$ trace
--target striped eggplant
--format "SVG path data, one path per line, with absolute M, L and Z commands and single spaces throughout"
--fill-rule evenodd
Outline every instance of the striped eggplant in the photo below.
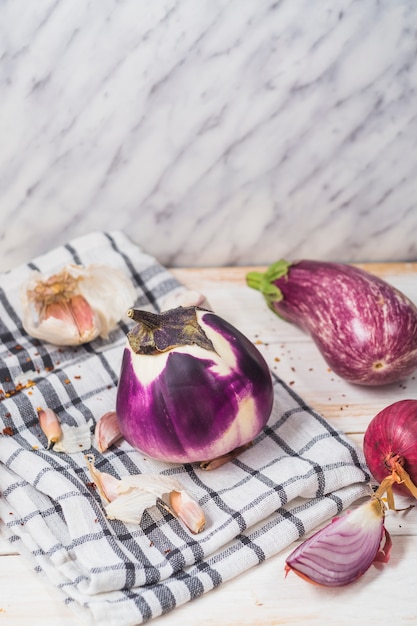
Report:
M 399 381 L 410 375 L 417 367 L 417 307 L 401 292 L 380 278 L 352 265 L 311 260 L 301 260 L 293 263 L 281 260 L 269 267 L 264 273 L 250 271 L 247 275 L 247 285 L 262 292 L 269 307 L 282 318 L 297 325 L 311 336 L 328 365 L 340 377 L 352 383 L 363 385 L 384 385 Z

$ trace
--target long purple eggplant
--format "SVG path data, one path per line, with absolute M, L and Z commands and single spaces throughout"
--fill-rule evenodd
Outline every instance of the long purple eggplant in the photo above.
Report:
M 301 260 L 293 263 L 281 260 L 269 266 L 265 273 L 249 272 L 247 276 L 247 285 L 262 292 L 269 307 L 282 318 L 297 325 L 312 337 L 325 360 L 334 372 L 342 378 L 352 383 L 364 385 L 384 385 L 399 381 L 410 375 L 417 367 L 417 307 L 401 292 L 383 280 L 359 268 L 345 264 L 307 260 Z

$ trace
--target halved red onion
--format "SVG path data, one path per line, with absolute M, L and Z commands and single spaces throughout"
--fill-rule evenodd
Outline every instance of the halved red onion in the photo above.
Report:
M 351 583 L 364 574 L 375 561 L 388 562 L 391 546 L 391 539 L 384 525 L 384 506 L 381 500 L 372 498 L 363 505 L 339 518 L 335 518 L 332 522 L 306 540 L 292 552 L 286 560 L 286 573 L 291 570 L 307 581 L 319 585 L 333 587 L 342 586 Z

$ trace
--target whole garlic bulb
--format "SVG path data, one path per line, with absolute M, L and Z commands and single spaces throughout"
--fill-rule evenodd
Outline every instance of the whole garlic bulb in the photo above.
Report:
M 86 266 L 70 264 L 57 273 L 48 277 L 36 271 L 31 274 L 21 290 L 23 313 L 22 323 L 25 330 L 30 336 L 61 346 L 79 345 L 100 337 L 107 338 L 110 332 L 125 315 L 136 299 L 135 289 L 129 278 L 118 269 L 97 264 Z

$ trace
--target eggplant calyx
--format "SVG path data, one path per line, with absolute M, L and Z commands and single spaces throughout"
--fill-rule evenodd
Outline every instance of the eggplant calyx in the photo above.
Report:
M 207 350 L 215 351 L 214 346 L 201 327 L 198 322 L 196 312 L 201 308 L 192 306 L 193 307 L 180 307 L 157 314 L 150 312 L 131 308 L 127 313 L 130 318 L 137 322 L 136 326 L 127 334 L 128 341 L 131 348 L 136 354 L 153 355 L 168 351 L 180 346 L 195 344 Z
M 263 273 L 254 271 L 247 274 L 246 279 L 248 286 L 261 292 L 264 296 L 270 306 L 273 302 L 278 302 L 283 299 L 283 295 L 281 291 L 274 283 L 279 279 L 287 275 L 290 265 L 292 264 L 283 259 L 282 259 L 269 266 L 267 270 Z

